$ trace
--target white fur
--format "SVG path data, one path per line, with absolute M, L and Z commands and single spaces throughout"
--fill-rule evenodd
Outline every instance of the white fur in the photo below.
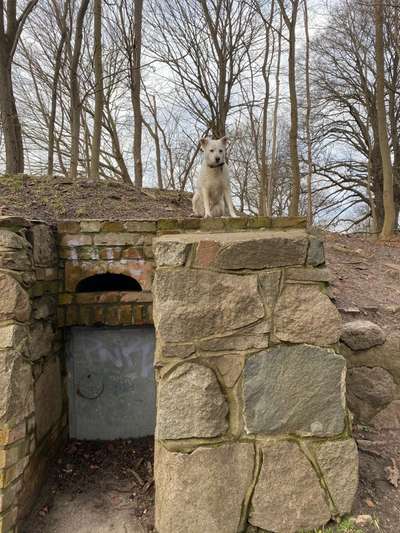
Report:
M 202 139 L 201 144 L 204 155 L 204 159 L 200 171 L 198 179 L 197 188 L 192 201 L 193 209 L 195 216 L 210 217 L 220 217 L 226 215 L 226 207 L 231 218 L 237 216 L 232 203 L 228 167 L 226 163 L 226 150 L 227 138 L 225 137 L 218 140 Z

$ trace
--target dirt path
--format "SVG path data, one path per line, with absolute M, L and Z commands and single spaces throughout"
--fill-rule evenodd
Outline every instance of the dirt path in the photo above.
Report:
M 153 460 L 153 438 L 107 442 L 70 441 L 55 462 L 51 469 L 48 481 L 43 488 L 38 501 L 30 516 L 21 529 L 21 533 L 149 533 L 153 531 L 153 507 L 154 493 L 152 464 Z

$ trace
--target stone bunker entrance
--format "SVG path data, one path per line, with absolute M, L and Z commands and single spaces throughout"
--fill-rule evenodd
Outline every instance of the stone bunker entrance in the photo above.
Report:
M 0 533 L 12 532 L 31 509 L 54 455 L 67 437 L 101 440 L 135 437 L 153 433 L 155 421 L 155 525 L 157 533 L 247 533 L 255 529 L 272 531 L 312 529 L 350 511 L 357 484 L 357 451 L 351 435 L 345 399 L 345 361 L 336 351 L 339 332 L 339 316 L 328 295 L 322 242 L 306 233 L 303 219 L 272 219 L 264 218 L 138 221 L 62 221 L 56 228 L 16 218 L 0 217 L 0 324 L 1 384 L 5 392 L 0 403 Z M 150 480 L 142 484 L 135 478 L 151 502 Z M 151 368 L 155 364 L 155 382 Z

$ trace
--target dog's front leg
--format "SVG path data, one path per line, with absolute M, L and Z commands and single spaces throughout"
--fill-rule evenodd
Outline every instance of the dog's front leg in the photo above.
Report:
M 207 188 L 203 186 L 202 191 L 202 196 L 204 207 L 204 217 L 207 218 L 211 217 L 210 201 Z
M 228 208 L 229 214 L 230 216 L 235 218 L 239 215 L 236 215 L 231 197 L 230 187 L 226 187 L 224 190 L 224 197 L 226 204 Z

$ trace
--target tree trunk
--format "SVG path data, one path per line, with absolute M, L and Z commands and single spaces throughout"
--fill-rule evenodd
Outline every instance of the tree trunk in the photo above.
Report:
M 393 191 L 393 175 L 389 144 L 386 121 L 385 100 L 384 48 L 383 25 L 383 3 L 379 0 L 375 0 L 375 44 L 376 66 L 376 102 L 378 125 L 380 154 L 382 158 L 383 182 L 384 224 L 380 235 L 383 239 L 387 238 L 393 233 L 395 220 L 394 192 Z
M 94 0 L 94 60 L 95 78 L 96 82 L 95 87 L 95 101 L 94 124 L 90 170 L 90 178 L 96 181 L 99 177 L 99 165 L 100 159 L 101 137 L 102 126 L 103 118 L 104 100 L 103 73 L 102 58 L 102 0 Z
M 134 135 L 133 148 L 135 175 L 135 186 L 139 188 L 143 186 L 142 146 L 142 121 L 141 102 L 140 98 L 141 92 L 141 62 L 142 24 L 143 0 L 135 0 L 134 5 L 134 39 L 133 62 L 133 83 L 132 92 L 134 123 Z
M 290 142 L 290 148 L 291 170 L 292 176 L 291 195 L 289 209 L 289 216 L 298 216 L 299 212 L 300 188 L 300 170 L 298 152 L 298 110 L 296 86 L 296 35 L 295 31 L 299 0 L 291 0 L 292 11 L 290 19 L 285 9 L 283 0 L 279 0 L 280 5 L 285 23 L 289 31 L 289 49 L 288 66 L 289 88 L 291 115 L 291 124 L 289 136 Z
M 7 7 L 5 8 L 3 0 L 0 0 L 0 114 L 2 127 L 4 135 L 6 154 L 6 173 L 11 174 L 22 173 L 24 170 L 24 155 L 21 125 L 18 116 L 13 88 L 12 75 L 12 67 L 14 55 L 26 20 L 38 1 L 39 0 L 30 0 L 17 19 L 17 2 L 14 0 L 7 0 Z M 5 15 L 7 23 L 5 25 Z
M 5 141 L 6 159 L 6 174 L 16 174 L 24 172 L 24 155 L 23 148 L 21 127 L 16 107 L 11 74 L 11 65 L 7 60 L 6 54 L 4 53 L 4 49 L 0 49 L 0 102 L 1 122 Z
M 274 187 L 276 169 L 277 151 L 277 134 L 278 114 L 280 90 L 280 68 L 281 60 L 282 38 L 282 34 L 283 18 L 281 13 L 280 16 L 280 22 L 278 34 L 278 42 L 277 61 L 275 81 L 275 99 L 273 115 L 272 138 L 272 149 L 271 164 L 267 189 L 268 193 L 267 202 L 267 216 L 271 217 L 273 209 Z
M 310 126 L 311 110 L 310 72 L 310 44 L 308 20 L 308 10 L 307 1 L 304 0 L 304 20 L 306 43 L 305 71 L 306 93 L 306 124 L 307 158 L 308 162 L 307 185 L 307 222 L 310 227 L 313 223 L 312 185 L 313 162 L 312 159 L 312 147 Z
M 71 65 L 70 77 L 71 119 L 71 147 L 70 170 L 70 176 L 73 180 L 77 178 L 79 158 L 80 131 L 81 127 L 80 122 L 81 106 L 79 84 L 78 73 L 79 61 L 81 53 L 82 40 L 83 36 L 83 23 L 88 6 L 90 0 L 82 0 L 77 16 L 75 40 Z

